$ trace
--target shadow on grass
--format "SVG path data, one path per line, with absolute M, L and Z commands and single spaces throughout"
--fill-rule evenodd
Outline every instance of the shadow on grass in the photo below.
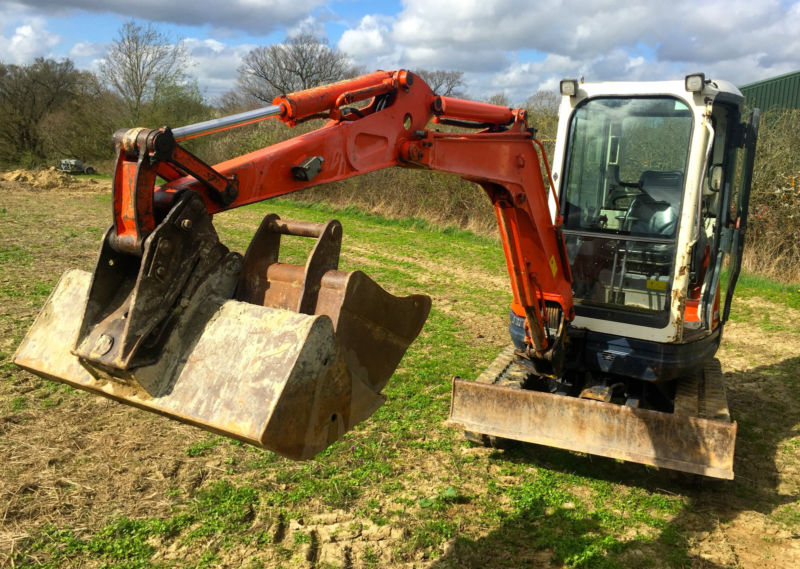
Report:
M 708 535 L 735 519 L 743 512 L 752 511 L 768 516 L 799 499 L 793 490 L 786 493 L 779 470 L 783 461 L 779 454 L 788 452 L 785 441 L 797 435 L 800 422 L 800 404 L 796 392 L 800 379 L 800 357 L 793 357 L 775 364 L 724 374 L 732 416 L 739 422 L 734 468 L 736 480 L 722 481 L 593 456 L 585 456 L 537 445 L 521 444 L 509 450 L 495 453 L 493 460 L 536 467 L 537 476 L 559 474 L 561 482 L 574 475 L 596 484 L 609 483 L 650 495 L 680 496 L 682 500 L 676 512 L 648 528 L 647 535 L 638 535 L 636 526 L 616 527 L 601 508 L 575 508 L 573 503 L 554 507 L 557 502 L 546 494 L 522 496 L 511 490 L 514 511 L 486 536 L 478 539 L 458 538 L 445 554 L 431 566 L 436 569 L 455 568 L 503 568 L 563 566 L 601 568 L 624 567 L 658 567 L 723 569 L 732 565 L 726 560 L 719 564 L 689 550 L 690 540 L 699 535 Z M 790 527 L 795 534 L 800 533 L 800 527 Z

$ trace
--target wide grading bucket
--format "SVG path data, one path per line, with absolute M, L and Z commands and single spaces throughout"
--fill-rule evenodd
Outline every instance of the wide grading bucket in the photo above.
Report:
M 733 462 L 737 423 L 730 420 L 718 360 L 711 360 L 702 372 L 684 380 L 679 386 L 674 413 L 632 408 L 624 405 L 511 387 L 508 378 L 520 374 L 512 346 L 503 351 L 476 381 L 453 380 L 449 425 L 466 430 L 473 439 L 481 435 L 539 444 L 578 452 L 582 452 L 718 478 L 733 479 Z
M 168 333 L 155 337 L 161 341 L 153 362 L 121 369 L 93 360 L 112 352 L 115 335 L 84 324 L 94 282 L 92 273 L 70 269 L 62 277 L 16 352 L 14 363 L 37 374 L 276 452 L 293 459 L 306 459 L 323 450 L 359 422 L 371 415 L 385 400 L 380 393 L 427 318 L 431 300 L 426 296 L 393 297 L 361 272 L 346 273 L 337 270 L 341 226 L 336 222 L 313 224 L 281 221 L 277 216 L 267 216 L 246 255 L 234 300 L 219 294 L 226 287 L 199 287 L 190 304 L 173 314 Z M 276 262 L 281 234 L 317 237 L 317 243 L 305 267 Z M 105 309 L 107 321 L 114 321 L 119 310 Z M 238 273 L 242 266 L 218 270 Z

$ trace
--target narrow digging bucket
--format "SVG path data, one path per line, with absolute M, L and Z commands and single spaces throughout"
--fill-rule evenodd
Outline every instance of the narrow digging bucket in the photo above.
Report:
M 346 273 L 335 270 L 322 271 L 312 314 L 208 295 L 177 316 L 155 362 L 125 370 L 115 370 L 75 354 L 92 282 L 92 273 L 72 269 L 64 274 L 15 354 L 14 363 L 38 375 L 95 393 L 279 453 L 294 460 L 309 459 L 340 438 L 348 430 L 371 415 L 385 401 L 380 392 L 427 318 L 431 300 L 426 296 L 394 297 L 361 273 Z M 283 265 L 284 274 L 303 273 L 305 268 Z M 279 279 L 266 280 L 266 288 L 281 288 Z M 244 265 L 256 258 L 248 253 Z

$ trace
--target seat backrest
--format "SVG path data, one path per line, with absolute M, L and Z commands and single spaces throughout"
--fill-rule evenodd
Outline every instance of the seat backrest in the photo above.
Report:
M 649 170 L 643 172 L 639 180 L 639 184 L 643 194 L 637 197 L 631 208 L 631 215 L 634 219 L 630 229 L 632 233 L 644 234 L 653 236 L 668 237 L 674 234 L 678 222 L 683 186 L 683 173 L 679 171 L 655 171 Z
M 655 171 L 649 170 L 641 173 L 639 184 L 642 191 L 654 199 L 652 200 L 666 202 L 677 209 L 680 205 L 684 179 L 683 172 L 677 171 Z

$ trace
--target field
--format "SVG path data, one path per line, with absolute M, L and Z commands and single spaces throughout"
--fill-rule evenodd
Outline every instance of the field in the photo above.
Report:
M 101 236 L 111 217 L 108 178 L 67 178 L 52 171 L 36 177 L 17 173 L 0 182 L 0 567 L 124 567 L 495 568 L 499 567 L 800 568 L 800 287 L 743 277 L 720 352 L 731 411 L 739 426 L 734 482 L 718 482 L 622 462 L 528 445 L 503 451 L 472 446 L 446 425 L 451 377 L 474 378 L 508 342 L 505 327 L 510 297 L 500 243 L 468 233 L 436 229 L 421 221 L 398 221 L 285 201 L 261 204 L 216 216 L 215 223 L 227 245 L 243 252 L 262 215 L 274 211 L 283 217 L 319 221 L 337 217 L 345 228 L 342 269 L 361 269 L 395 294 L 425 292 L 434 298 L 430 320 L 385 391 L 387 402 L 373 417 L 313 461 L 297 463 L 29 375 L 10 364 L 13 352 L 61 273 L 68 268 L 92 269 Z M 299 263 L 306 253 L 297 245 L 287 251 L 287 259 Z

